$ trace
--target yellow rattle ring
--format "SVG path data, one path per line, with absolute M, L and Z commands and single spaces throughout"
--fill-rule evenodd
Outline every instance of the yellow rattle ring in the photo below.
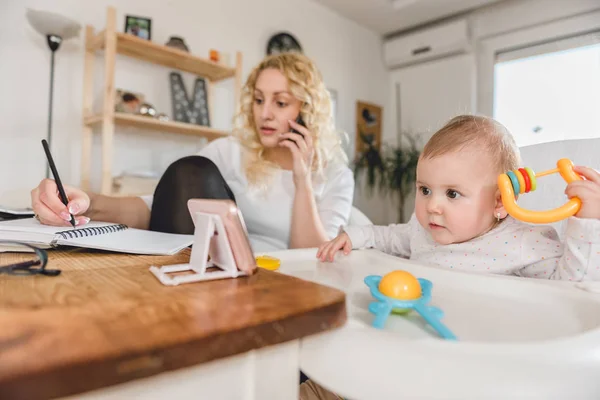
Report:
M 560 174 L 567 183 L 583 179 L 573 170 L 574 165 L 570 159 L 560 159 L 557 163 L 557 168 L 539 173 L 534 174 L 532 170 L 527 167 L 523 170 L 529 176 L 525 179 L 520 170 L 511 171 L 498 177 L 498 184 L 501 195 L 502 202 L 508 214 L 515 218 L 526 222 L 543 224 L 556 222 L 575 215 L 581 207 L 581 200 L 576 197 L 571 198 L 568 202 L 557 208 L 545 211 L 536 211 L 524 209 L 517 205 L 515 193 L 526 193 L 536 189 L 537 185 L 537 178 L 559 172 Z M 525 181 L 529 181 L 529 185 L 524 185 Z M 524 190 L 523 186 L 528 186 Z

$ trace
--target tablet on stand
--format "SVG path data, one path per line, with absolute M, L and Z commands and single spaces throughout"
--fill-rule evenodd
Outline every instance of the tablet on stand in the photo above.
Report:
M 169 265 L 160 267 L 153 266 L 149 269 L 163 285 L 173 286 L 181 284 L 210 280 L 232 278 L 254 274 L 257 268 L 255 258 L 247 235 L 247 231 L 241 213 L 233 201 L 227 200 L 192 199 L 188 200 L 188 207 L 195 226 L 194 240 L 189 263 Z

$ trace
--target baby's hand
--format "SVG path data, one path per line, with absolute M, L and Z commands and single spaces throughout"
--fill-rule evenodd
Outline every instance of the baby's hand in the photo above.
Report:
M 587 180 L 576 181 L 569 183 L 565 190 L 565 194 L 570 198 L 577 197 L 581 200 L 582 204 L 581 208 L 575 216 L 581 218 L 600 219 L 600 173 L 592 168 L 576 166 L 573 170 L 586 179 Z
M 337 237 L 332 240 L 321 245 L 317 253 L 317 258 L 323 261 L 329 261 L 333 262 L 336 252 L 343 249 L 344 254 L 349 254 L 352 249 L 352 244 L 350 238 L 346 232 L 341 232 Z

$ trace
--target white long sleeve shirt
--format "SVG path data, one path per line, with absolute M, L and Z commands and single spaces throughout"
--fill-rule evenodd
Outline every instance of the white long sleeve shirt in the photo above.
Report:
M 344 228 L 351 240 L 353 248 L 376 248 L 386 253 L 413 260 L 450 269 L 465 271 L 550 279 L 579 281 L 586 280 L 600 280 L 600 220 L 590 219 L 568 218 L 564 242 L 561 242 L 555 229 L 549 226 L 530 225 L 509 217 L 489 232 L 468 242 L 446 245 L 437 244 L 419 223 L 414 215 L 408 223 L 385 226 L 349 226 Z
M 250 241 L 255 252 L 265 252 L 289 248 L 292 211 L 295 189 L 292 171 L 279 169 L 275 173 L 271 184 L 266 193 L 260 193 L 249 186 L 242 163 L 242 146 L 233 136 L 212 141 L 200 151 L 197 155 L 206 157 L 215 163 L 234 195 L 238 207 L 241 211 L 247 228 Z M 336 237 L 340 227 L 348 223 L 352 206 L 354 187 L 354 179 L 351 170 L 345 165 L 332 163 L 325 168 L 325 178 L 323 182 L 313 177 L 313 189 L 320 219 L 329 237 Z M 153 195 L 141 196 L 150 209 L 152 206 Z

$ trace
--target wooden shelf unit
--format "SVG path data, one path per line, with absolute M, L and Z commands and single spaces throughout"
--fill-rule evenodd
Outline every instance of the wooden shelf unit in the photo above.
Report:
M 83 106 L 82 165 L 81 186 L 83 190 L 90 190 L 91 172 L 92 136 L 94 126 L 101 126 L 102 134 L 102 169 L 100 194 L 112 194 L 112 184 L 113 141 L 115 125 L 136 127 L 142 129 L 177 134 L 195 135 L 210 140 L 229 135 L 229 133 L 208 127 L 173 121 L 163 121 L 145 116 L 115 112 L 115 90 L 114 79 L 117 53 L 143 61 L 191 73 L 206 79 L 210 119 L 212 122 L 212 84 L 225 79 L 234 79 L 234 102 L 238 105 L 241 88 L 242 58 L 241 53 L 237 52 L 235 68 L 216 63 L 208 59 L 198 57 L 181 50 L 157 44 L 116 30 L 116 9 L 108 6 L 106 28 L 96 34 L 92 26 L 86 26 L 86 47 L 84 65 Z M 95 54 L 100 50 L 104 54 L 104 79 L 102 112 L 97 115 L 92 113 L 94 69 Z

